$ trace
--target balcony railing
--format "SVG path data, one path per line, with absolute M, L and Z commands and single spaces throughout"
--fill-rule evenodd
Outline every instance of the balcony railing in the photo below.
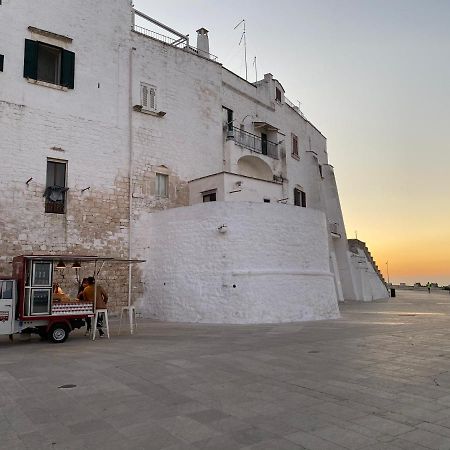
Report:
M 185 42 L 164 35 L 137 25 L 134 25 L 133 30 L 134 28 L 134 31 L 140 34 L 147 36 L 163 42 L 170 45 L 181 47 L 185 45 Z
M 265 155 L 275 159 L 279 159 L 278 150 L 278 144 L 245 131 L 233 126 L 227 128 L 227 137 L 234 140 L 236 144 L 248 149 L 253 152 Z

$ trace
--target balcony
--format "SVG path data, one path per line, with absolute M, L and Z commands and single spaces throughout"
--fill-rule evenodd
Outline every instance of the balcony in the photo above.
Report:
M 268 156 L 274 159 L 279 159 L 278 148 L 278 144 L 270 141 L 259 136 L 252 134 L 241 129 L 233 126 L 227 128 L 227 139 L 232 139 L 238 145 L 248 149 L 253 152 L 264 155 Z

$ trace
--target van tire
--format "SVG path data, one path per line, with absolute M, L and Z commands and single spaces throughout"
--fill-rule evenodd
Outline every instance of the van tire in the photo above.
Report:
M 48 334 L 48 336 L 49 340 L 53 343 L 62 343 L 66 341 L 68 337 L 70 332 L 69 328 L 66 324 L 62 323 L 58 323 L 53 325 L 52 325 Z

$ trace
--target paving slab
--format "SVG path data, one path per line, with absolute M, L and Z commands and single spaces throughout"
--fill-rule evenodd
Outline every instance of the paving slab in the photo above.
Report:
M 141 319 L 137 334 L 116 336 L 117 322 L 112 321 L 112 339 L 89 340 L 80 329 L 61 345 L 50 344 L 36 337 L 18 338 L 11 345 L 6 337 L 0 336 L 0 421 L 1 447 L 12 449 L 153 449 L 158 450 L 229 449 L 255 450 L 336 449 L 450 449 L 450 295 L 443 291 L 422 292 L 398 290 L 396 299 L 368 303 L 346 302 L 340 305 L 341 319 L 301 323 L 239 326 L 164 323 Z

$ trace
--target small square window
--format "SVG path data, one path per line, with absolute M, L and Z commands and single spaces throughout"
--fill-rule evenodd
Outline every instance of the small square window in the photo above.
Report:
M 24 77 L 30 79 L 66 87 L 69 89 L 74 89 L 75 54 L 67 50 L 52 45 L 26 39 L 25 42 L 24 67 Z
M 270 199 L 266 198 L 264 198 L 263 202 L 264 200 L 264 203 L 270 203 Z
M 217 200 L 216 196 L 216 192 L 214 191 L 215 192 L 204 193 L 203 196 L 203 202 L 214 202 Z
M 156 176 L 156 195 L 159 197 L 167 198 L 168 196 L 168 175 L 164 174 L 157 173 Z
M 3 72 L 4 66 L 4 55 L 0 54 L 0 72 Z

